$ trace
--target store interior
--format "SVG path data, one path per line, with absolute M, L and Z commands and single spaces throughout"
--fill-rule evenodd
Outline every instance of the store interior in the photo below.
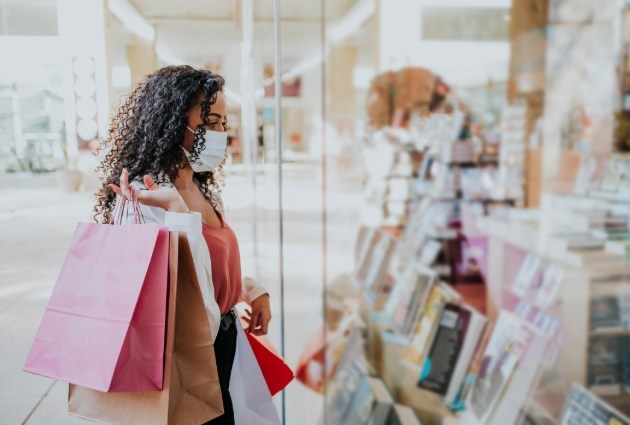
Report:
M 287 0 L 0 0 L 0 54 L 7 59 L 0 68 L 0 176 L 49 175 L 62 191 L 92 194 L 98 184 L 93 152 L 107 132 L 112 114 L 137 83 L 158 67 L 185 64 L 208 69 L 225 76 L 230 128 L 224 199 L 242 241 L 243 270 L 266 283 L 271 293 L 274 318 L 269 337 L 295 372 L 296 380 L 275 400 L 285 424 L 630 424 L 630 317 L 624 316 L 630 293 L 630 3 L 620 0 Z

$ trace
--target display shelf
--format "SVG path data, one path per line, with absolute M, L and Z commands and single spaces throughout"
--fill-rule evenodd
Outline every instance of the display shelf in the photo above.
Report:
M 541 417 L 553 424 L 557 423 L 557 418 L 544 406 L 535 400 L 533 399 L 529 399 L 524 403 L 523 409 L 526 413 L 533 414 L 538 417 Z
M 582 266 L 573 265 L 563 257 L 536 250 L 538 237 L 536 235 L 537 231 L 533 228 L 529 239 L 518 236 L 521 232 L 510 232 L 511 225 L 497 220 L 480 218 L 477 223 L 480 230 L 489 236 L 488 267 L 490 271 L 487 280 L 488 296 L 487 300 L 489 317 L 495 317 L 501 309 L 510 307 L 507 296 L 514 297 L 521 297 L 512 287 L 518 266 L 528 254 L 535 253 L 545 263 L 559 264 L 564 270 L 565 276 L 557 294 L 557 299 L 551 307 L 547 307 L 562 325 L 562 344 L 559 349 L 563 378 L 563 385 L 568 388 L 573 382 L 588 386 L 588 338 L 592 336 L 613 335 L 630 335 L 627 330 L 614 329 L 593 331 L 590 327 L 590 300 L 596 296 L 630 296 L 630 285 L 623 284 L 630 275 L 630 268 L 618 257 L 605 262 L 586 263 Z M 534 300 L 526 296 L 522 298 L 531 304 Z M 533 305 L 539 308 L 546 307 L 534 302 Z
M 630 336 L 630 330 L 628 329 L 610 328 L 598 328 L 598 329 L 590 331 L 588 336 L 607 336 L 605 335 L 614 336 Z

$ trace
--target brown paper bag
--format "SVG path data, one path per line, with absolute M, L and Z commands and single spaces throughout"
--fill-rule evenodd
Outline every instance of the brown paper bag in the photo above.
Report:
M 105 393 L 70 384 L 69 392 L 69 412 L 77 416 L 104 424 L 145 425 L 200 425 L 223 414 L 223 406 L 210 328 L 194 266 L 191 251 L 185 233 L 171 232 L 169 256 L 169 292 L 168 296 L 164 383 L 162 391 L 140 392 Z

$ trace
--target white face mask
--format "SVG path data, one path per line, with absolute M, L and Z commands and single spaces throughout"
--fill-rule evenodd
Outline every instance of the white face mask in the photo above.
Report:
M 190 165 L 194 172 L 212 172 L 220 165 L 224 158 L 227 144 L 227 132 L 221 132 L 209 130 L 205 130 L 204 141 L 205 139 L 205 148 L 200 152 L 199 157 L 196 161 L 191 161 L 191 153 L 182 147 L 188 160 Z M 191 128 L 187 126 L 187 129 L 194 133 L 194 132 Z

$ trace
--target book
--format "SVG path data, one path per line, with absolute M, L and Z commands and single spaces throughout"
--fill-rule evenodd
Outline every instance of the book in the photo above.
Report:
M 604 249 L 606 253 L 624 257 L 625 258 L 630 252 L 630 240 L 609 240 L 605 242 Z
M 447 302 L 459 303 L 460 299 L 459 295 L 456 293 L 445 284 L 441 282 L 438 285 L 434 285 L 425 306 L 421 317 L 417 325 L 411 340 L 411 345 L 406 360 L 410 363 L 422 367 L 437 330 L 440 317 Z
M 364 328 L 357 323 L 351 322 L 348 326 L 344 326 L 347 330 L 343 333 L 348 335 L 343 350 L 343 352 L 338 361 L 329 362 L 328 367 L 333 376 L 337 373 L 342 372 L 350 368 L 352 363 L 360 360 L 364 363 L 367 363 L 364 347 L 365 342 L 363 334 Z
M 460 356 L 461 350 L 471 318 L 471 311 L 454 304 L 447 303 L 442 312 L 433 342 L 427 356 L 417 385 L 444 397 L 449 388 L 454 371 Z
M 548 249 L 552 251 L 566 251 L 572 249 L 602 249 L 604 246 L 604 241 L 599 237 L 594 234 L 595 230 L 591 230 L 590 232 L 578 232 L 556 233 L 552 234 L 549 238 L 548 245 Z M 604 230 L 597 229 L 598 234 Z
M 514 281 L 513 288 L 514 293 L 522 297 L 526 295 L 538 272 L 541 264 L 541 258 L 535 255 L 528 254 L 524 260 Z
M 325 349 L 321 362 L 316 362 L 317 369 L 317 373 L 309 371 L 313 376 L 322 376 L 323 380 L 317 384 L 324 385 L 327 379 L 329 381 L 335 377 L 340 369 L 340 362 L 344 359 L 353 359 L 355 354 L 357 358 L 364 357 L 362 350 L 362 341 L 350 340 L 354 333 L 353 328 L 358 327 L 354 321 L 348 318 L 342 320 L 338 329 L 325 335 L 326 340 Z M 362 351 L 359 353 L 355 352 L 358 349 Z
M 326 393 L 327 415 L 325 419 L 325 423 L 342 423 L 344 417 L 345 417 L 363 376 L 367 374 L 367 363 L 364 358 L 357 358 L 349 366 L 335 375 Z
M 338 423 L 342 423 L 346 425 L 365 425 L 369 423 L 374 416 L 382 416 L 381 411 L 389 411 L 394 402 L 392 397 L 382 380 L 378 378 L 365 375 L 362 378 L 343 421 Z
M 437 280 L 437 276 L 431 269 L 418 265 L 413 265 L 405 287 L 405 292 L 402 298 L 403 302 L 399 304 L 399 308 L 396 312 L 394 323 L 394 327 L 400 335 L 408 337 L 412 336 L 417 323 L 421 316 L 431 292 Z
M 375 229 L 369 228 L 369 229 L 362 238 L 362 244 L 359 250 L 358 255 L 354 276 L 356 282 L 362 282 L 364 281 L 371 263 L 370 260 L 375 247 L 378 243 L 383 233 Z
M 377 294 L 388 290 L 386 277 L 388 272 L 389 265 L 395 246 L 395 240 L 389 234 L 383 233 L 373 251 L 369 259 L 369 265 L 366 273 L 364 279 L 359 281 L 367 292 L 374 300 Z
M 488 321 L 486 317 L 469 305 L 463 304 L 462 309 L 469 312 L 470 318 L 467 330 L 464 337 L 459 357 L 452 375 L 451 381 L 445 397 L 445 403 L 450 406 L 455 402 L 458 392 L 462 385 L 473 360 L 476 350 L 479 346 L 484 335 L 485 330 L 488 326 Z
M 591 187 L 593 180 L 593 178 L 597 170 L 597 159 L 593 156 L 587 155 L 583 155 L 580 160 L 580 164 L 578 170 L 573 190 L 575 194 L 585 195 Z
M 619 346 L 619 337 L 615 335 L 597 335 L 589 337 L 588 358 L 587 383 L 588 388 L 595 394 L 609 396 L 621 394 L 621 368 Z
M 411 345 L 406 360 L 413 364 L 421 367 L 435 329 L 443 308 L 446 303 L 446 296 L 441 284 L 435 284 L 432 288 L 425 304 L 421 311 L 418 322 L 414 322 L 413 329 L 411 333 Z
M 626 154 L 616 153 L 609 158 L 601 184 L 601 189 L 607 191 L 615 191 L 630 187 L 630 156 Z
M 630 393 L 630 336 L 624 335 L 619 337 L 619 351 L 621 374 L 621 381 L 622 387 L 625 393 Z
M 439 254 L 442 249 L 442 245 L 440 242 L 433 240 L 428 240 L 422 248 L 419 255 L 419 263 L 425 266 L 429 267 L 434 264 L 437 259 Z
M 374 230 L 373 228 L 366 226 L 361 226 L 358 232 L 354 247 L 354 252 L 355 268 L 357 268 L 359 264 L 360 260 L 365 254 L 368 246 L 373 234 Z
M 392 326 L 392 329 L 399 329 L 400 323 L 404 321 L 407 313 L 408 303 L 415 287 L 415 264 L 412 262 L 408 262 L 403 270 L 396 278 L 389 296 L 381 313 L 382 321 Z M 401 319 L 398 318 L 400 314 Z
M 393 270 L 394 274 L 401 272 L 408 263 L 414 260 L 415 253 L 423 246 L 426 239 L 426 228 L 428 224 L 428 217 L 426 212 L 431 204 L 431 200 L 425 196 L 419 203 L 411 207 L 410 217 L 403 233 L 397 240 L 394 256 L 395 260 Z
M 393 237 L 385 232 L 375 231 L 372 235 L 368 242 L 367 236 L 364 236 L 366 246 L 360 250 L 360 259 L 358 265 L 355 269 L 353 277 L 358 286 L 362 288 L 374 298 L 374 294 L 378 293 L 381 286 L 387 282 L 386 278 L 389 263 L 395 244 Z
M 623 330 L 621 322 L 620 307 L 617 297 L 605 296 L 591 298 L 590 303 L 590 329 L 595 332 L 599 329 L 607 329 L 617 331 Z
M 470 408 L 466 413 L 466 423 L 477 424 L 485 424 L 490 417 L 515 369 L 529 342 L 532 337 L 532 333 L 524 324 L 523 320 L 508 312 L 501 311 L 498 318 L 492 335 L 484 353 L 478 375 L 469 397 L 468 403 Z
M 621 327 L 626 331 L 630 329 L 630 297 L 626 296 L 619 296 L 617 299 L 619 308 L 620 322 Z
M 619 263 L 621 259 L 617 255 L 609 253 L 602 249 L 596 250 L 574 250 L 563 252 L 548 251 L 548 255 L 552 258 L 563 262 L 569 265 L 580 268 L 590 266 L 602 265 Z
M 630 425 L 630 419 L 609 405 L 582 386 L 574 383 L 566 398 L 559 425 L 579 425 L 583 424 L 594 425 Z
M 630 229 L 622 227 L 616 227 L 618 228 L 613 228 L 595 229 L 591 230 L 591 235 L 597 239 L 601 239 L 605 241 L 621 241 L 630 240 Z
M 536 293 L 536 301 L 537 305 L 545 309 L 551 306 L 555 301 L 558 293 L 565 279 L 565 269 L 556 264 L 550 264 L 545 270 L 540 288 L 537 288 Z
M 541 332 L 530 324 L 523 322 L 519 330 L 522 334 L 523 351 L 514 368 L 488 423 L 494 425 L 512 424 L 516 422 L 520 410 L 524 405 L 528 397 L 534 389 L 535 384 L 543 370 L 543 364 L 552 335 Z

